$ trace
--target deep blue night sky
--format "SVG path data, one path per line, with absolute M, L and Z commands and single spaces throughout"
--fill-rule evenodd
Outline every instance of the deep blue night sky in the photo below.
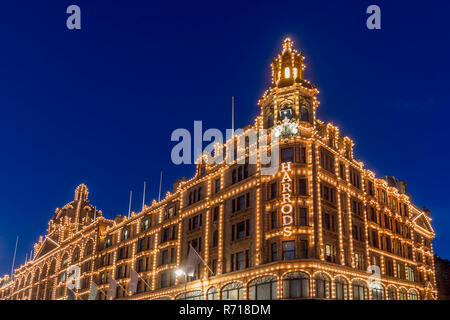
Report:
M 417 205 L 430 207 L 437 236 L 434 244 L 436 253 L 450 259 L 449 160 L 450 156 L 449 97 L 450 49 L 448 19 L 450 8 L 449 1 L 328 1 L 258 2 L 204 2 L 80 0 L 40 1 L 3 0 L 0 5 L 0 180 L 0 276 L 10 271 L 16 235 L 20 236 L 16 266 L 24 262 L 25 254 L 45 231 L 54 210 L 72 200 L 75 187 L 83 181 L 90 190 L 89 199 L 110 218 L 119 213 L 126 215 L 130 190 L 134 190 L 133 209 L 137 211 L 142 200 L 143 180 L 147 181 L 147 203 L 157 197 L 160 170 L 164 171 L 163 195 L 177 178 L 193 176 L 193 166 L 175 166 L 170 159 L 170 152 L 175 143 L 170 141 L 171 132 L 178 127 L 193 130 L 193 120 L 203 120 L 203 128 L 231 128 L 230 104 L 232 94 L 236 100 L 236 128 L 252 123 L 258 112 L 257 100 L 271 83 L 270 61 L 280 50 L 283 38 L 289 35 L 294 41 L 294 46 L 305 53 L 307 67 L 305 76 L 320 89 L 318 118 L 335 123 L 356 142 L 356 155 L 379 176 L 392 175 L 408 182 L 408 191 Z M 66 7 L 71 4 L 80 5 L 82 13 L 82 29 L 74 32 L 66 28 Z M 371 31 L 366 28 L 366 7 L 371 4 L 379 4 L 382 14 L 382 30 Z

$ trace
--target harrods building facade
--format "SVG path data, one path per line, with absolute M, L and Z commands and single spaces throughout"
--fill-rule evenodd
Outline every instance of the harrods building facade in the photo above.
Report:
M 272 85 L 259 100 L 260 114 L 246 130 L 271 129 L 284 121 L 298 123 L 298 132 L 279 139 L 280 170 L 272 175 L 261 175 L 261 161 L 254 164 L 236 162 L 213 164 L 197 163 L 195 176 L 189 180 L 179 180 L 160 202 L 155 201 L 138 213 L 107 220 L 89 201 L 87 188 L 83 183 L 75 189 L 75 200 L 56 210 L 48 225 L 47 234 L 35 244 L 32 258 L 15 270 L 13 280 L 5 276 L 0 291 L 0 299 L 67 299 L 67 267 L 77 264 L 81 269 L 81 288 L 75 291 L 76 299 L 87 299 L 93 281 L 99 288 L 97 299 L 105 299 L 110 275 L 118 281 L 117 299 L 291 299 L 308 298 L 331 299 L 433 299 L 437 297 L 432 241 L 435 235 L 430 223 L 430 212 L 413 204 L 405 184 L 392 177 L 378 178 L 359 161 L 353 158 L 353 140 L 341 134 L 337 127 L 316 118 L 318 89 L 304 79 L 304 56 L 294 49 L 291 39 L 286 39 L 279 55 L 272 62 Z M 208 265 L 199 260 L 194 277 L 177 276 L 175 271 L 185 263 L 191 245 Z M 291 232 L 287 235 L 283 230 L 286 222 L 281 209 L 287 193 L 292 209 L 289 220 Z M 368 286 L 368 266 L 379 266 L 381 283 L 375 286 Z M 140 275 L 136 294 L 130 294 L 127 289 L 131 267 Z M 235 135 L 227 144 L 233 143 L 241 135 Z M 283 181 L 288 173 L 289 187 Z M 251 150 L 246 147 L 246 158 Z

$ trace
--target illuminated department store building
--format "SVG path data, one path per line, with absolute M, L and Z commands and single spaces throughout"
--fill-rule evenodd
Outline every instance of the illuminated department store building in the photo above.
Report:
M 304 56 L 293 48 L 291 39 L 285 39 L 281 53 L 272 62 L 272 85 L 259 100 L 260 114 L 250 128 L 257 131 L 274 127 L 285 119 L 298 124 L 298 132 L 279 140 L 280 165 L 289 164 L 288 168 L 273 175 L 262 175 L 260 161 L 255 164 L 196 164 L 196 175 L 189 180 L 179 180 L 160 202 L 155 201 L 138 213 L 107 220 L 88 200 L 88 188 L 83 184 L 77 187 L 74 200 L 56 211 L 48 225 L 47 234 L 35 244 L 32 258 L 15 270 L 13 280 L 5 276 L 0 290 L 0 299 L 67 299 L 66 272 L 68 266 L 76 264 L 81 268 L 81 289 L 76 290 L 76 299 L 87 299 L 92 281 L 100 288 L 97 299 L 106 299 L 110 275 L 121 285 L 117 288 L 118 299 L 291 299 L 306 298 L 341 299 L 437 299 L 432 242 L 435 234 L 430 224 L 430 212 L 413 204 L 404 183 L 392 177 L 378 178 L 359 161 L 353 158 L 353 140 L 341 134 L 337 127 L 316 118 L 318 89 L 304 79 Z M 199 260 L 195 277 L 177 276 L 175 271 L 185 263 L 190 245 L 202 256 L 208 267 Z M 291 234 L 285 235 L 281 207 L 287 191 L 292 205 Z M 380 266 L 381 284 L 369 289 L 367 268 L 372 265 Z M 135 295 L 127 291 L 132 267 L 141 277 Z M 282 187 L 285 173 L 290 177 L 289 188 Z

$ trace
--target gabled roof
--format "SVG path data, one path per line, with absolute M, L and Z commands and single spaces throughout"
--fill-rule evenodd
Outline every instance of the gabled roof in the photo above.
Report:
M 46 237 L 41 247 L 35 257 L 35 259 L 38 259 L 48 253 L 59 247 L 59 244 L 54 240 L 49 237 Z
M 417 226 L 430 233 L 435 233 L 430 223 L 430 219 L 423 213 L 425 212 L 422 212 L 416 216 L 412 219 L 412 222 Z

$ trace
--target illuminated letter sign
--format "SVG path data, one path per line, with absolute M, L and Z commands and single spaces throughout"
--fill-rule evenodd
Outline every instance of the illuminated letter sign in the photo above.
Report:
M 283 227 L 283 235 L 287 237 L 292 236 L 292 230 L 293 218 L 292 214 L 293 210 L 292 200 L 290 199 L 292 190 L 292 180 L 289 174 L 291 171 L 291 163 L 290 162 L 286 163 L 282 163 L 282 179 L 281 183 L 282 187 L 282 201 L 281 208 Z

